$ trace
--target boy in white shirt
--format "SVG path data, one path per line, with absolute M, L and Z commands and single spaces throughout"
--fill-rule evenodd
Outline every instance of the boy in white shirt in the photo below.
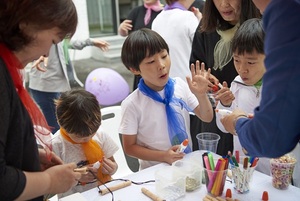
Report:
M 78 192 L 82 192 L 93 188 L 106 182 L 111 180 L 111 176 L 117 171 L 118 166 L 114 159 L 113 154 L 119 149 L 116 143 L 101 128 L 101 113 L 99 104 L 95 96 L 89 92 L 83 89 L 72 89 L 72 90 L 62 93 L 59 99 L 55 100 L 56 108 L 56 114 L 60 128 L 55 134 L 52 141 L 53 150 L 65 163 L 74 162 L 81 166 L 82 165 L 87 167 L 87 174 L 83 174 L 77 186 L 74 187 L 67 192 L 58 195 L 59 198 Z
M 140 162 L 140 170 L 162 162 L 171 163 L 182 158 L 185 154 L 176 152 L 181 142 L 188 138 L 189 144 L 185 151 L 186 154 L 192 150 L 192 145 L 189 127 L 190 125 L 189 112 L 193 112 L 202 120 L 209 123 L 213 117 L 213 113 L 212 108 L 208 99 L 206 93 L 213 84 L 207 79 L 211 76 L 209 71 L 205 73 L 204 65 L 200 66 L 199 62 L 191 66 L 192 78 L 187 78 L 187 83 L 180 78 L 169 78 L 169 73 L 171 65 L 168 46 L 164 39 L 157 33 L 149 29 L 144 28 L 131 33 L 126 39 L 123 45 L 121 58 L 125 66 L 134 74 L 142 77 L 136 90 L 129 95 L 122 103 L 122 118 L 119 131 L 122 135 L 124 151 L 129 155 L 138 158 Z
M 238 107 L 247 113 L 252 114 L 255 108 L 260 104 L 262 84 L 262 78 L 265 72 L 265 68 L 264 61 L 265 57 L 264 50 L 264 38 L 265 34 L 263 28 L 261 19 L 254 18 L 246 21 L 240 26 L 232 40 L 232 48 L 234 64 L 235 68 L 239 75 L 232 81 L 230 89 L 229 89 L 226 82 L 222 83 L 224 87 L 217 92 L 215 98 L 219 100 L 216 109 L 225 109 L 232 111 Z M 269 175 L 270 171 L 269 159 L 264 158 L 260 158 L 258 165 L 256 169 L 257 170 Z M 241 145 L 237 136 L 234 136 L 234 152 L 239 151 L 240 155 L 244 155 Z M 216 111 L 216 122 L 219 129 L 223 132 L 227 132 L 220 121 L 222 115 Z

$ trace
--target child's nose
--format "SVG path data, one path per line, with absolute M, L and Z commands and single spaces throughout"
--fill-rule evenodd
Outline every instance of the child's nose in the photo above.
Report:
M 166 66 L 164 62 L 160 62 L 160 69 L 164 69 Z

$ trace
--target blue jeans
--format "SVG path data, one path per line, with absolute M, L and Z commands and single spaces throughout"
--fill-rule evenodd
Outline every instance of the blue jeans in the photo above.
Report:
M 51 129 L 51 132 L 54 134 L 60 128 L 57 122 L 55 111 L 55 107 L 54 100 L 55 99 L 59 98 L 60 94 L 61 93 L 55 92 L 44 92 L 31 89 L 30 88 L 30 93 L 33 98 L 37 104 L 38 104 L 42 111 L 47 121 L 47 122 Z

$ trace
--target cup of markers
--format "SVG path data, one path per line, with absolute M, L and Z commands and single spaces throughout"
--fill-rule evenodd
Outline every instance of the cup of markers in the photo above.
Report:
M 211 152 L 207 152 L 202 155 L 205 177 L 205 181 L 207 192 L 213 196 L 221 196 L 223 192 L 227 174 L 228 168 L 228 158 L 220 158 L 215 161 Z
M 250 188 L 250 184 L 253 173 L 258 163 L 259 158 L 255 157 L 250 157 L 244 156 L 238 157 L 238 159 L 234 156 L 233 156 L 229 159 L 230 167 L 232 172 L 232 176 L 234 185 L 234 189 L 239 193 L 243 194 L 249 192 Z

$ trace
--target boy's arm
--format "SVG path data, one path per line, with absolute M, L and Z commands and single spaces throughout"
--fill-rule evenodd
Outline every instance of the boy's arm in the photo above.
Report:
M 123 134 L 122 136 L 123 148 L 126 154 L 133 157 L 138 158 L 142 160 L 152 161 L 165 162 L 169 164 L 171 164 L 176 161 L 183 158 L 184 154 L 185 153 L 177 153 L 176 151 L 179 147 L 179 145 L 174 146 L 170 147 L 170 149 L 166 151 L 154 150 L 136 144 L 137 139 L 137 135 L 129 135 Z

